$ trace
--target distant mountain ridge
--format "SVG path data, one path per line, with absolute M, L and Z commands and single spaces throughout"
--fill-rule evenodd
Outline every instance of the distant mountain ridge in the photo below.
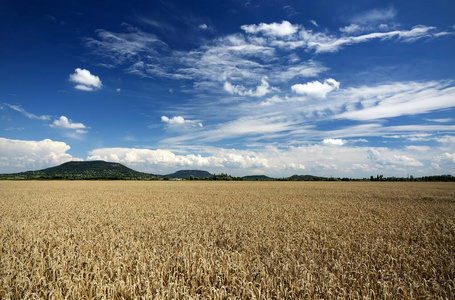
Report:
M 244 180 L 249 180 L 253 181 L 256 180 L 258 181 L 273 180 L 274 178 L 269 177 L 265 175 L 249 175 L 247 176 L 243 176 Z
M 70 161 L 57 166 L 40 170 L 23 172 L 11 174 L 2 174 L 0 177 L 5 178 L 30 179 L 91 179 L 122 179 L 145 180 L 156 179 L 156 175 L 135 171 L 119 163 L 100 161 Z
M 240 177 L 234 177 L 224 173 L 216 175 L 203 170 L 182 170 L 166 175 L 158 175 L 136 171 L 125 166 L 119 163 L 100 161 L 71 161 L 57 166 L 39 170 L 8 174 L 0 174 L 0 180 L 23 180 L 150 180 L 173 179 L 181 178 L 182 179 L 223 180 L 237 180 L 258 181 L 262 180 L 285 181 L 348 181 L 352 180 L 357 181 L 434 181 L 455 182 L 455 177 L 449 174 L 445 175 L 427 176 L 419 178 L 410 177 L 406 178 L 385 177 L 381 176 L 359 179 L 324 177 L 309 175 L 293 175 L 289 177 L 281 178 L 274 178 L 263 175 L 252 175 Z
M 212 178 L 213 176 L 214 175 L 206 171 L 196 170 L 180 170 L 171 174 L 165 175 L 172 178 L 180 178 L 187 179 L 191 177 L 192 176 L 195 178 Z
M 297 174 L 290 176 L 289 179 L 294 180 L 312 180 L 325 179 L 325 177 L 322 177 L 310 175 L 298 175 Z

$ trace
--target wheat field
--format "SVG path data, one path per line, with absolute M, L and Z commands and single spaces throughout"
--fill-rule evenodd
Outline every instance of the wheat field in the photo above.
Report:
M 1 181 L 0 186 L 0 299 L 7 299 L 455 299 L 455 185 L 450 183 L 306 182 L 136 182 L 129 181 L 93 182 L 35 181 L 27 182 Z

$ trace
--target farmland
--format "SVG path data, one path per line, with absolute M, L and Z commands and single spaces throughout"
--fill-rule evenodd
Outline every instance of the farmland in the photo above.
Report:
M 327 182 L 132 182 L 2 181 L 0 187 L 0 299 L 58 299 L 104 298 L 183 299 L 364 299 L 455 298 L 455 183 Z

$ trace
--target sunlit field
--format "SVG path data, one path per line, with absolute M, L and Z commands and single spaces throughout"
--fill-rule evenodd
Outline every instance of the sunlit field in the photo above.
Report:
M 1 181 L 0 186 L 0 299 L 93 299 L 346 299 L 455 299 L 455 183 L 307 182 L 84 182 L 25 182 Z

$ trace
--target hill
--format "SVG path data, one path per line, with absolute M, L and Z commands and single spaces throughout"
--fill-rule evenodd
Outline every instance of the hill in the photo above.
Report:
M 35 171 L 30 171 L 11 174 L 4 174 L 0 175 L 0 178 L 5 179 L 56 179 L 79 180 L 87 180 L 108 179 L 112 180 L 117 179 L 147 180 L 156 179 L 156 176 L 152 174 L 144 173 L 133 170 L 121 164 L 102 161 L 71 161 L 57 166 Z
M 191 177 L 189 176 L 194 176 L 194 178 L 212 178 L 213 176 L 214 175 L 206 171 L 196 170 L 180 170 L 176 172 L 171 174 L 165 175 L 172 178 L 183 178 L 187 179 Z
M 259 181 L 274 180 L 274 179 L 265 175 L 248 175 L 250 176 L 245 176 L 243 177 L 245 181 L 246 180 L 255 181 L 255 180 Z
M 305 181 L 317 181 L 324 180 L 327 178 L 321 177 L 310 175 L 293 175 L 287 179 L 290 179 L 288 180 Z

